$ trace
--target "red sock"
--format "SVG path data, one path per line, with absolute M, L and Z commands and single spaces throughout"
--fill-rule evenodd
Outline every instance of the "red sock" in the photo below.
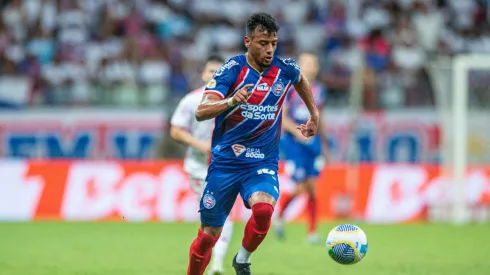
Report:
M 309 197 L 308 204 L 308 232 L 311 233 L 315 233 L 317 228 L 317 211 L 316 198 L 314 197 Z
M 283 217 L 285 210 L 293 200 L 295 197 L 296 196 L 289 195 L 285 195 L 284 200 L 284 204 L 283 202 L 279 208 L 279 217 L 283 218 Z
M 250 252 L 254 252 L 266 236 L 269 229 L 271 223 L 271 219 L 274 209 L 272 205 L 268 203 L 256 203 L 252 208 L 252 215 L 246 225 L 243 239 L 242 244 L 245 249 Z
M 212 252 L 212 249 L 218 240 L 220 236 L 216 237 L 205 234 L 201 229 L 199 229 L 197 238 L 193 242 L 190 247 L 189 264 L 188 268 L 187 275 L 202 275 L 204 272 L 210 260 Z

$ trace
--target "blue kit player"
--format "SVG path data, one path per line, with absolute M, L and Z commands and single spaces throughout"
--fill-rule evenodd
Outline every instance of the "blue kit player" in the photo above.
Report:
M 320 111 L 320 116 L 319 133 L 315 136 L 309 139 L 305 139 L 302 135 L 297 132 L 296 127 L 308 121 L 309 117 L 309 109 L 296 90 L 292 90 L 288 95 L 283 110 L 283 126 L 284 134 L 282 144 L 284 154 L 287 160 L 286 165 L 286 171 L 291 177 L 296 184 L 296 189 L 292 196 L 284 197 L 284 203 L 280 203 L 278 217 L 276 224 L 276 231 L 280 238 L 284 238 L 284 211 L 293 200 L 304 190 L 308 196 L 307 212 L 308 232 L 308 241 L 311 243 L 319 243 L 321 240 L 316 231 L 317 227 L 317 206 L 315 194 L 315 186 L 317 178 L 327 157 L 327 139 L 325 130 L 323 129 L 324 125 L 321 120 L 325 94 L 322 86 L 315 81 L 319 70 L 319 61 L 316 55 L 312 53 L 303 53 L 298 57 L 298 62 L 302 70 L 303 75 L 312 83 L 311 88 L 314 100 L 317 107 Z
M 245 205 L 252 210 L 252 214 L 246 225 L 241 247 L 233 260 L 233 267 L 238 275 L 250 275 L 250 257 L 266 236 L 270 227 L 272 214 L 280 192 L 277 172 L 278 166 L 283 104 L 289 89 L 293 86 L 308 108 L 310 118 L 307 122 L 298 126 L 297 130 L 306 139 L 316 134 L 319 121 L 319 116 L 308 81 L 302 74 L 294 60 L 277 58 L 274 54 L 277 46 L 279 26 L 275 18 L 266 13 L 255 13 L 248 18 L 246 35 L 244 39 L 247 53 L 233 57 L 226 62 L 215 74 L 212 80 L 208 83 L 202 100 L 196 111 L 195 116 L 198 121 L 216 118 L 212 139 L 212 157 L 200 202 L 201 225 L 197 235 L 190 248 L 189 262 L 187 274 L 194 275 L 203 274 L 210 260 L 213 247 L 219 238 L 224 224 L 239 193 Z

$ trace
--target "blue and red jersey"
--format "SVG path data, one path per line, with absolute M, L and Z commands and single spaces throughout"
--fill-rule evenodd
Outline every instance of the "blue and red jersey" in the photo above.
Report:
M 274 57 L 272 63 L 264 72 L 260 73 L 248 64 L 245 53 L 231 58 L 216 72 L 213 78 L 208 84 L 204 93 L 218 95 L 221 99 L 232 97 L 239 89 L 248 84 L 254 84 L 247 104 L 240 104 L 229 109 L 216 117 L 212 141 L 212 166 L 226 170 L 234 170 L 246 167 L 254 167 L 265 163 L 276 165 L 279 159 L 279 144 L 281 133 L 281 123 L 282 109 L 290 87 L 299 81 L 300 75 L 300 70 L 294 59 L 285 59 Z

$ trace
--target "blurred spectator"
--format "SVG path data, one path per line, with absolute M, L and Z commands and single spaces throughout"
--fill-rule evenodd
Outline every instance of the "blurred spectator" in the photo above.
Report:
M 398 108 L 433 104 L 433 93 L 425 67 L 437 55 L 452 55 L 464 52 L 489 53 L 490 49 L 489 2 L 480 0 L 226 0 L 12 0 L 2 4 L 0 27 L 0 78 L 13 75 L 29 79 L 30 103 L 34 105 L 43 104 L 70 106 L 92 104 L 118 106 L 158 105 L 165 104 L 169 106 L 197 85 L 198 73 L 195 69 L 203 57 L 216 50 L 228 57 L 243 51 L 244 21 L 252 12 L 263 11 L 274 13 L 281 27 L 278 55 L 295 56 L 302 51 L 316 52 L 320 57 L 323 67 L 320 78 L 329 89 L 329 105 L 346 106 L 351 88 L 350 79 L 362 63 L 367 66 L 363 72 L 365 105 L 370 108 Z
M 420 0 L 415 3 L 415 12 L 413 16 L 413 24 L 418 36 L 419 43 L 424 50 L 432 54 L 436 50 L 441 33 L 443 29 L 444 21 L 443 17 L 440 11 L 436 9 L 433 5 L 429 5 L 428 1 L 420 1 Z

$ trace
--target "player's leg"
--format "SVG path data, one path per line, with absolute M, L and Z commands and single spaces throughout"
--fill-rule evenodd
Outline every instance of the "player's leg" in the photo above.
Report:
M 194 193 L 198 196 L 198 203 L 199 203 L 201 198 L 203 189 L 204 187 L 204 182 L 206 182 L 202 179 L 200 179 L 191 175 L 190 180 L 191 189 L 192 189 Z
M 191 245 L 190 250 L 190 260 L 188 268 L 188 274 L 202 274 L 200 271 L 208 265 L 204 263 L 207 259 L 209 254 L 212 253 L 210 247 L 214 246 L 220 236 L 221 228 L 214 228 L 208 227 L 203 224 L 201 224 L 198 231 L 198 235 Z M 190 181 L 192 190 L 198 195 L 198 205 L 200 205 L 201 200 L 204 187 L 204 180 L 192 177 Z
M 283 219 L 284 212 L 290 204 L 299 194 L 301 189 L 300 185 L 304 182 L 304 176 L 305 172 L 304 167 L 299 159 L 290 159 L 286 164 L 286 168 L 287 172 L 291 177 L 292 181 L 296 184 L 296 188 L 292 194 L 283 195 L 283 202 L 280 203 L 277 208 L 279 217 Z
M 188 275 L 202 275 L 211 259 L 212 250 L 219 239 L 222 232 L 225 221 L 234 203 L 240 187 L 235 183 L 238 179 L 237 175 L 224 174 L 217 170 L 210 169 L 202 194 L 200 202 L 201 226 L 198 231 L 198 235 L 191 245 L 189 258 Z
M 223 227 L 219 238 L 214 247 L 212 251 L 212 260 L 211 269 L 209 273 L 213 275 L 218 275 L 223 273 L 223 266 L 224 258 L 226 254 L 232 235 L 233 231 L 233 222 L 227 218 Z M 191 180 L 191 187 L 195 193 L 199 196 L 198 203 L 200 203 L 204 186 L 205 181 L 194 177 Z
M 279 239 L 285 239 L 285 231 L 284 226 L 285 222 L 284 219 L 284 215 L 285 211 L 291 203 L 301 192 L 304 187 L 305 182 L 306 178 L 306 169 L 307 161 L 302 155 L 298 155 L 290 159 L 286 165 L 286 169 L 292 180 L 295 184 L 295 191 L 291 194 L 285 195 L 282 199 L 283 201 L 278 204 L 278 215 L 277 219 L 275 223 L 275 230 L 276 234 Z
M 315 186 L 317 178 L 315 177 L 309 177 L 305 182 L 304 186 L 305 191 L 308 196 L 307 209 L 308 238 L 310 243 L 316 243 L 319 241 L 319 237 L 317 233 L 317 201 L 316 197 Z
M 294 175 L 295 171 L 298 166 L 297 162 L 297 158 L 298 154 L 294 150 L 295 147 L 293 141 L 287 137 L 282 137 L 281 140 L 281 149 L 284 153 L 285 159 L 285 173 L 290 179 L 294 181 Z M 294 199 L 297 195 L 299 191 L 297 185 L 295 191 L 291 194 L 283 194 L 276 207 L 277 215 L 277 221 L 282 225 L 283 221 L 283 217 L 284 211 Z
M 217 242 L 213 249 L 212 256 L 212 260 L 210 274 L 215 275 L 223 273 L 223 265 L 224 259 L 226 255 L 233 232 L 233 222 L 229 219 L 227 219 L 223 227 L 220 237 Z
M 251 274 L 250 269 L 250 260 L 252 255 L 265 238 L 269 230 L 274 209 L 274 207 L 279 196 L 279 188 L 278 177 L 276 168 L 271 169 L 267 167 L 250 172 L 254 173 L 244 181 L 241 187 L 240 193 L 244 201 L 246 206 L 252 210 L 252 214 L 245 227 L 244 234 L 241 247 L 234 259 L 233 265 L 238 275 L 244 275 Z
M 202 275 L 204 272 L 211 258 L 212 250 L 219 238 L 223 227 L 208 226 L 202 223 L 199 229 L 197 237 L 195 238 L 190 247 L 189 258 L 189 263 L 187 273 L 187 275 Z
M 305 171 L 306 177 L 304 187 L 305 191 L 308 196 L 307 212 L 308 234 L 308 241 L 311 243 L 320 243 L 321 239 L 317 233 L 317 208 L 316 187 L 317 179 L 320 171 L 318 163 L 319 158 L 322 158 L 317 156 L 310 159 Z

